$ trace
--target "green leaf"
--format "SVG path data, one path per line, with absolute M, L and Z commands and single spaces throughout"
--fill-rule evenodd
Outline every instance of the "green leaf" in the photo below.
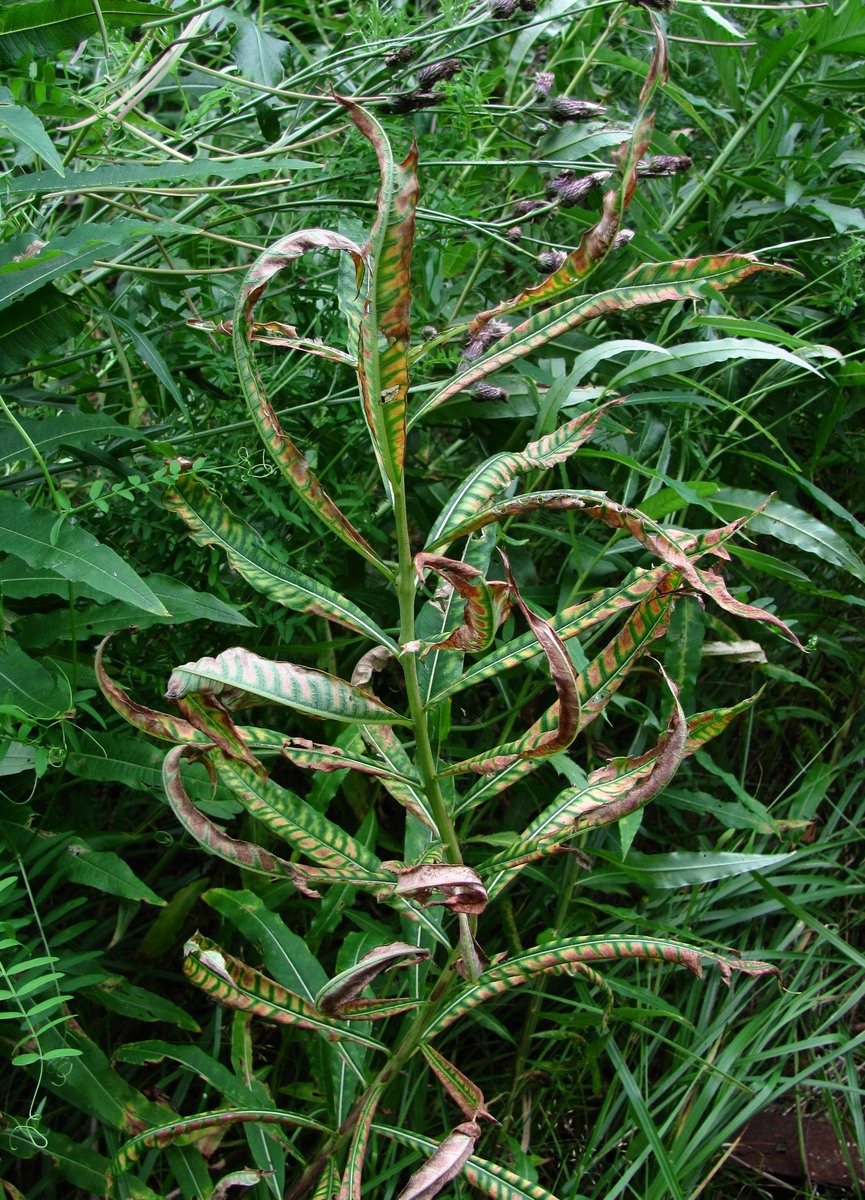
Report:
M 214 658 L 204 658 L 177 668 L 170 678 L 166 694 L 167 698 L 176 700 L 188 694 L 222 695 L 224 701 L 246 707 L 252 701 L 282 704 L 315 717 L 362 723 L 410 723 L 372 695 L 328 673 L 286 662 L 271 662 L 241 647 L 232 647 Z
M 820 376 L 820 371 L 805 359 L 778 346 L 752 338 L 721 338 L 708 341 L 685 343 L 640 354 L 636 361 L 616 374 L 607 386 L 613 390 L 632 387 L 647 380 L 667 375 L 673 375 L 733 360 L 763 361 L 781 361 Z
M 59 4 L 52 0 L 31 0 L 31 2 L 7 3 L 0 17 L 0 65 L 13 65 L 23 54 L 32 53 L 37 57 L 53 60 L 58 51 L 74 47 L 100 30 L 92 0 L 64 0 Z M 99 0 L 99 6 L 107 29 L 129 28 L 152 19 L 164 10 L 161 6 L 140 0 Z
M 43 718 L 57 717 L 70 707 L 71 697 L 68 688 L 60 686 L 42 664 L 28 656 L 11 636 L 7 636 L 0 650 L 0 703 L 13 705 L 28 717 Z
M 106 976 L 98 984 L 81 990 L 88 999 L 135 1021 L 154 1022 L 166 1022 L 193 1033 L 201 1033 L 200 1026 L 189 1014 L 165 997 L 136 986 L 121 976 Z
M 769 870 L 796 857 L 797 852 L 774 854 L 759 854 L 724 852 L 672 852 L 668 854 L 646 855 L 632 851 L 625 862 L 616 862 L 612 870 L 617 874 L 621 873 L 642 887 L 668 889 L 700 885 L 757 871 Z M 598 884 L 607 872 L 602 869 L 598 871 Z M 600 857 L 608 857 L 600 851 Z
M 118 438 L 127 441 L 140 441 L 140 433 L 102 413 L 85 413 L 74 410 L 54 412 L 47 416 L 38 418 L 18 417 L 18 422 L 28 437 L 44 457 L 48 458 L 69 446 L 87 446 L 109 438 Z M 38 338 L 38 334 L 22 320 L 21 313 L 33 312 L 35 320 L 45 304 L 45 311 L 49 313 L 49 327 L 53 327 L 50 314 L 56 311 L 54 305 L 69 307 L 74 314 L 78 313 L 65 296 L 50 285 L 17 304 L 3 319 L 4 327 L 9 329 L 9 338 Z M 0 467 L 7 467 L 16 462 L 32 462 L 33 456 L 30 447 L 17 430 L 0 415 Z M 6 340 L 0 340 L 1 353 Z M 56 342 L 50 348 L 56 351 Z
M 83 313 L 75 304 L 52 285 L 48 284 L 22 300 L 5 314 L 0 332 L 0 374 L 10 374 L 29 364 L 57 354 L 58 347 L 79 332 L 85 323 Z M 23 445 L 15 430 L 0 421 L 0 464 L 6 456 L 3 449 L 10 433 Z M 21 425 L 43 426 L 45 421 L 21 421 Z M 23 454 L 29 457 L 30 451 L 28 446 Z
M 761 263 L 752 255 L 729 254 L 664 263 L 642 265 L 628 275 L 620 285 L 591 297 L 565 300 L 541 310 L 515 327 L 466 370 L 427 397 L 418 407 L 409 421 L 410 425 L 431 410 L 478 381 L 535 351 L 542 346 L 590 320 L 610 313 L 642 307 L 657 303 L 700 298 L 733 285 L 757 271 L 789 269 L 778 265 Z
M 839 7 L 832 5 L 827 7 L 809 29 L 813 49 L 821 54 L 834 55 L 850 53 L 859 56 L 865 55 L 865 15 L 858 0 L 848 0 Z
M 159 616 L 169 616 L 168 611 L 133 569 L 123 559 L 69 519 L 62 522 L 54 539 L 51 534 L 57 527 L 55 516 L 45 509 L 34 509 L 21 500 L 8 495 L 0 495 L 0 528 L 4 549 L 34 567 L 46 567 L 73 582 L 80 581 L 98 589 L 102 593 Z
M 232 41 L 232 51 L 240 73 L 246 79 L 272 87 L 278 86 L 285 75 L 282 61 L 291 48 L 289 43 L 264 32 L 256 21 L 239 12 L 224 8 L 219 11 L 233 23 L 236 31 Z
M 865 583 L 865 564 L 840 535 L 815 517 L 782 501 L 767 498 L 759 493 L 747 490 L 723 488 L 714 493 L 708 502 L 723 519 L 735 518 L 764 504 L 763 510 L 749 521 L 749 526 L 754 532 L 767 534 L 806 553 L 814 555 L 843 569 Z
M 124 899 L 140 901 L 161 906 L 166 903 L 147 885 L 137 877 L 125 861 L 112 852 L 94 850 L 79 840 L 73 839 L 67 848 L 70 857 L 64 862 L 64 874 L 72 881 Z
M 324 164 L 298 159 L 280 157 L 278 161 L 255 158 L 239 158 L 225 161 L 209 159 L 205 154 L 201 154 L 187 163 L 168 160 L 150 165 L 143 165 L 130 160 L 97 167 L 86 171 L 67 171 L 63 177 L 53 171 L 41 171 L 4 179 L 3 186 L 10 195 L 35 195 L 107 191 L 116 192 L 128 187 L 147 188 L 158 183 L 188 184 L 196 180 L 222 179 L 233 180 L 252 175 L 262 177 L 278 168 L 285 171 L 320 170 Z
M 223 549 L 230 565 L 258 591 L 290 609 L 315 614 L 335 621 L 389 648 L 394 655 L 400 653 L 397 643 L 357 606 L 340 594 L 275 558 L 257 532 L 238 517 L 193 476 L 182 472 L 163 498 L 166 507 L 181 516 L 197 545 L 217 545 Z
M 14 104 L 12 100 L 12 95 L 7 88 L 0 88 L 0 140 L 5 136 L 28 147 L 47 162 L 61 176 L 65 174 L 62 160 L 45 130 L 41 120 L 28 108 Z M 2 36 L 0 36 L 0 54 L 2 54 Z M 3 134 L 4 128 L 8 133 Z

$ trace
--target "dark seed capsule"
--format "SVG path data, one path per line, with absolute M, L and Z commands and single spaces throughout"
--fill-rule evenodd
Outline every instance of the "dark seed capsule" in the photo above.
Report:
M 434 325 L 427 325 L 422 328 L 421 335 L 423 341 L 429 341 L 439 336 L 439 332 Z
M 564 169 L 555 177 L 547 182 L 545 186 L 545 190 L 548 196 L 552 198 L 557 197 L 561 189 L 576 180 L 575 172 L 569 169 Z
M 550 119 L 558 123 L 565 123 L 586 120 L 603 116 L 606 111 L 605 106 L 591 102 L 575 100 L 568 97 L 557 97 L 550 101 L 548 111 Z
M 545 251 L 540 254 L 537 259 L 537 264 L 539 271 L 543 274 L 551 274 L 560 268 L 567 257 L 564 251 L 556 250 L 551 251 Z
M 398 94 L 392 97 L 386 106 L 388 112 L 403 115 L 439 104 L 445 97 L 443 93 L 418 91 L 412 91 Z
M 387 54 L 384 59 L 384 64 L 390 68 L 394 68 L 408 63 L 414 60 L 418 52 L 418 48 L 413 45 L 404 45 Z
M 478 382 L 471 390 L 471 394 L 477 399 L 483 401 L 501 402 L 509 399 L 509 393 L 506 389 L 483 382 Z
M 663 177 L 685 172 L 691 168 L 693 160 L 688 156 L 659 155 L 651 157 L 647 162 L 638 164 L 637 173 L 639 177 L 648 178 Z
M 632 239 L 635 231 L 630 229 L 621 229 L 614 239 L 609 252 L 614 252 L 626 246 Z
M 628 2 L 637 7 L 643 7 L 657 11 L 664 12 L 669 12 L 674 6 L 676 0 L 628 0 Z
M 491 346 L 510 331 L 511 327 L 507 322 L 491 320 L 472 337 L 466 345 L 463 354 L 463 361 L 472 361 L 478 358 Z
M 518 0 L 519 7 L 523 12 L 531 14 L 535 12 L 537 7 L 537 0 Z
M 449 58 L 427 65 L 419 70 L 417 76 L 419 87 L 423 90 L 428 89 L 438 82 L 449 79 L 462 70 L 462 62 L 457 58 Z
M 523 231 L 521 226 L 517 225 L 510 228 L 507 233 L 507 240 L 510 242 L 515 244 L 520 242 L 523 235 Z
M 529 218 L 535 213 L 540 210 L 548 207 L 545 201 L 525 199 L 515 203 L 513 209 L 513 215 L 518 217 Z
M 517 0 L 489 0 L 489 8 L 490 16 L 495 19 L 505 20 L 511 18 L 516 10 L 517 4 Z
M 589 194 L 599 186 L 600 182 L 593 174 L 582 179 L 566 183 L 558 189 L 558 195 L 559 203 L 562 208 L 570 208 L 582 203 Z

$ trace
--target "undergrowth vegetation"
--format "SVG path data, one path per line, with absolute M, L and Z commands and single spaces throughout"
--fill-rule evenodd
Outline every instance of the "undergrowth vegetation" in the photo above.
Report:
M 859 5 L 465 0 L 429 4 L 147 3 L 142 0 L 29 0 L 0 11 L 0 308 L 0 754 L 2 1182 L 11 1200 L 70 1197 L 402 1197 L 483 1194 L 515 1200 L 674 1200 L 766 1194 L 741 1155 L 750 1120 L 769 1110 L 830 1122 L 854 1182 L 865 1139 L 861 1102 L 865 776 L 862 517 L 865 245 L 861 95 L 865 21 Z

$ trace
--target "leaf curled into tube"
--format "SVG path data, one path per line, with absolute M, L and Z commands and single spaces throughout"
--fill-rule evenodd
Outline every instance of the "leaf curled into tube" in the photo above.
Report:
M 400 1193 L 396 1200 L 432 1200 L 442 1189 L 460 1173 L 473 1152 L 475 1144 L 480 1134 L 480 1127 L 473 1121 L 460 1124 L 442 1141 L 431 1156 L 411 1177 L 405 1187 Z
M 481 879 L 474 870 L 464 865 L 453 865 L 445 863 L 421 863 L 407 868 L 393 868 L 398 877 L 396 894 L 419 904 L 423 907 L 440 905 L 458 913 L 478 915 L 484 911 L 488 899 L 486 890 Z M 440 894 L 441 898 L 436 898 L 436 893 Z
M 343 1008 L 351 1004 L 365 987 L 383 971 L 399 966 L 407 966 L 429 958 L 429 950 L 401 942 L 395 942 L 377 947 L 361 958 L 351 967 L 337 975 L 320 990 L 315 999 L 315 1008 L 325 1015 L 339 1015 Z

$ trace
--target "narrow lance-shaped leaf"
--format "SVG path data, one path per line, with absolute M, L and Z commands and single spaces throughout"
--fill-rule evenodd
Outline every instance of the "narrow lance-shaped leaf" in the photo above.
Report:
M 397 652 L 396 643 L 356 605 L 338 593 L 275 558 L 260 535 L 218 499 L 195 476 L 182 472 L 162 498 L 165 506 L 183 520 L 197 544 L 218 546 L 224 551 L 231 567 L 258 591 L 289 609 L 311 613 L 332 620 Z
M 483 1094 L 480 1088 L 470 1080 L 456 1067 L 430 1045 L 422 1042 L 421 1050 L 427 1062 L 450 1096 L 462 1111 L 467 1120 L 475 1122 L 480 1116 L 491 1121 L 496 1121 L 486 1108 Z
M 324 343 L 321 339 L 305 337 L 299 334 L 295 327 L 279 321 L 259 322 L 252 321 L 248 329 L 248 336 L 250 341 L 282 348 L 299 350 L 356 369 L 357 361 L 355 356 Z M 233 320 L 214 321 L 200 318 L 191 318 L 186 322 L 189 327 L 212 334 L 231 337 L 233 333 Z
M 437 547 L 450 538 L 449 530 L 456 528 L 485 506 L 486 501 L 505 490 L 514 479 L 532 470 L 540 470 L 564 462 L 591 438 L 604 414 L 613 407 L 621 403 L 621 399 L 614 399 L 567 422 L 551 433 L 528 444 L 521 452 L 503 452 L 493 456 L 482 463 L 462 482 L 433 525 L 426 543 L 428 548 Z
M 304 738 L 288 738 L 283 741 L 280 747 L 280 754 L 295 765 L 303 769 L 328 773 L 348 769 L 396 783 L 411 785 L 414 780 L 396 774 L 383 764 L 342 749 L 338 747 L 316 743 Z
M 326 230 L 313 229 L 298 232 L 282 239 L 257 259 L 246 275 L 235 306 L 232 329 L 233 344 L 238 375 L 248 408 L 261 438 L 283 476 L 306 505 L 339 537 L 388 577 L 391 572 L 327 494 L 300 451 L 281 427 L 275 412 L 267 399 L 266 392 L 252 352 L 249 331 L 252 324 L 254 307 L 275 275 L 296 258 L 312 249 L 323 248 L 342 250 L 350 254 L 355 264 L 359 288 L 364 269 L 363 257 L 360 248 L 349 239 Z
M 463 1177 L 470 1183 L 493 1200 L 556 1200 L 555 1196 L 540 1185 L 530 1181 L 503 1167 L 473 1154 L 467 1161 L 463 1169 Z M 374 1131 L 399 1143 L 414 1148 L 420 1153 L 430 1154 L 435 1148 L 435 1142 L 431 1139 L 404 1129 L 398 1129 L 377 1124 Z
M 416 556 L 415 567 L 422 581 L 424 571 L 428 568 L 436 571 L 466 603 L 461 623 L 443 638 L 434 642 L 415 641 L 404 645 L 402 651 L 425 654 L 431 650 L 456 650 L 461 652 L 480 653 L 491 645 L 500 626 L 508 617 L 511 607 L 510 585 L 502 581 L 487 582 L 481 571 L 466 562 L 428 553 L 421 553 Z
M 427 397 L 418 407 L 409 420 L 410 426 L 427 413 L 461 391 L 592 319 L 609 314 L 659 303 L 702 298 L 713 291 L 723 290 L 760 270 L 789 271 L 784 265 L 760 263 L 754 255 L 729 254 L 657 264 L 642 265 L 625 277 L 621 284 L 590 297 L 564 300 L 538 312 L 517 326 L 468 369 Z
M 664 789 L 675 774 L 686 753 L 687 725 L 675 684 L 661 671 L 673 698 L 673 709 L 667 729 L 655 748 L 640 757 L 615 759 L 590 775 L 584 786 L 567 789 L 531 823 L 509 848 L 486 862 L 483 867 L 491 894 L 497 895 L 523 865 L 561 848 L 562 842 L 591 827 L 614 822 L 646 805 Z
M 374 147 L 382 178 L 374 224 L 365 251 L 372 260 L 372 279 L 366 309 L 360 326 L 358 367 L 364 413 L 386 486 L 391 496 L 402 475 L 405 450 L 405 420 L 408 385 L 408 358 L 411 307 L 410 268 L 418 193 L 416 144 L 402 163 L 396 165 L 386 133 L 376 118 L 342 95 L 334 97 L 345 107 L 353 123 Z M 379 350 L 379 335 L 384 336 L 384 347 Z
M 232 647 L 213 658 L 206 657 L 178 668 L 171 675 L 166 693 L 168 699 L 178 699 L 190 693 L 220 695 L 226 707 L 248 707 L 251 703 L 262 702 L 282 704 L 311 716 L 351 722 L 408 724 L 407 720 L 372 695 L 328 673 L 287 662 L 271 662 L 241 647 Z
M 602 712 L 614 694 L 622 685 L 635 664 L 650 647 L 653 641 L 665 632 L 677 594 L 664 586 L 667 577 L 661 576 L 661 584 L 637 608 L 614 638 L 578 676 L 577 691 L 580 702 L 580 731 Z M 480 782 L 465 795 L 459 805 L 459 811 L 466 811 L 486 802 L 540 765 L 536 759 L 519 759 L 499 774 L 489 776 Z M 558 718 L 557 702 L 535 724 L 524 737 L 509 745 L 510 752 L 519 753 L 529 741 L 540 733 L 553 728 Z
M 542 646 L 558 696 L 555 728 L 541 732 L 530 738 L 516 750 L 510 746 L 471 758 L 449 768 L 441 774 L 449 775 L 471 771 L 483 774 L 493 773 L 504 769 L 517 759 L 547 757 L 567 747 L 573 740 L 579 728 L 580 707 L 577 689 L 577 672 L 562 641 L 546 621 L 529 610 L 520 596 L 506 556 L 502 553 L 512 594 L 532 631 Z
M 378 1083 L 370 1087 L 363 1100 L 351 1140 L 347 1160 L 338 1195 L 338 1200 L 361 1200 L 362 1192 L 362 1175 L 372 1123 L 385 1085 Z
M 103 661 L 105 648 L 112 635 L 107 635 L 98 646 L 95 657 L 95 673 L 101 690 L 112 707 L 131 724 L 145 732 L 169 741 L 188 744 L 207 744 L 212 740 L 195 728 L 190 722 L 175 716 L 135 703 L 122 688 L 112 680 L 105 669 Z
M 293 865 L 252 843 L 235 839 L 224 833 L 207 817 L 197 809 L 188 796 L 183 785 L 180 770 L 181 760 L 194 752 L 189 747 L 179 746 L 170 750 L 163 763 L 163 784 L 172 810 L 180 823 L 197 842 L 216 856 L 241 868 L 269 876 L 289 879 L 306 895 L 317 898 L 318 894 L 305 883 L 301 874 Z
M 395 967 L 412 965 L 428 959 L 431 953 L 427 949 L 400 942 L 393 942 L 376 948 L 364 955 L 353 965 L 330 980 L 315 996 L 315 1009 L 327 1015 L 338 1016 L 381 972 Z
M 229 1127 L 235 1124 L 254 1123 L 273 1124 L 308 1129 L 321 1133 L 328 1133 L 327 1128 L 318 1122 L 283 1109 L 278 1111 L 263 1109 L 231 1109 L 198 1113 L 193 1117 L 181 1118 L 150 1129 L 126 1142 L 112 1160 L 110 1178 L 115 1178 L 126 1171 L 141 1158 L 145 1150 L 180 1144 L 192 1144 L 208 1132 Z
M 184 973 L 193 984 L 227 1007 L 250 1012 L 266 1020 L 321 1032 L 328 1040 L 347 1040 L 376 1049 L 383 1049 L 381 1044 L 319 1013 L 303 999 L 222 951 L 221 947 L 197 933 L 185 944 Z
M 405 1187 L 399 1194 L 396 1200 L 432 1200 L 445 1186 L 459 1175 L 471 1155 L 481 1131 L 476 1122 L 470 1121 L 459 1125 L 443 1140 L 430 1157 L 411 1177 Z
M 630 958 L 685 966 L 701 979 L 704 961 L 719 966 L 724 983 L 729 984 L 733 970 L 757 977 L 768 975 L 780 977 L 778 968 L 765 962 L 733 958 L 700 948 L 666 939 L 639 937 L 614 936 L 569 938 L 527 950 L 491 968 L 474 984 L 453 997 L 436 1017 L 425 1034 L 425 1040 L 431 1040 L 466 1013 L 495 996 L 508 992 L 546 973 L 561 973 L 571 965 Z

